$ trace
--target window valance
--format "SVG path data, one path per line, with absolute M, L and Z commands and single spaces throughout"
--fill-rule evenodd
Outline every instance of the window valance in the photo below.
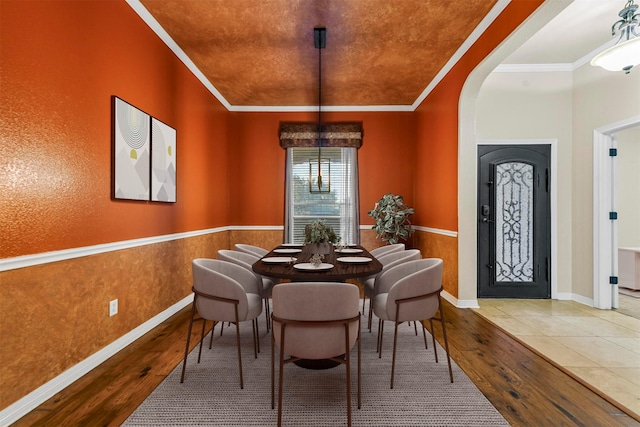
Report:
M 361 122 L 346 122 L 344 123 L 330 123 L 322 124 L 321 129 L 321 147 L 347 147 L 360 148 L 362 144 L 363 131 Z M 281 123 L 280 128 L 280 144 L 282 148 L 299 147 L 318 147 L 318 123 Z

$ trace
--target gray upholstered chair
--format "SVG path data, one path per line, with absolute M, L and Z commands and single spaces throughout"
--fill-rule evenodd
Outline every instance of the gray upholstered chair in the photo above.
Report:
M 234 246 L 238 251 L 248 253 L 257 256 L 258 258 L 262 258 L 263 257 L 269 253 L 269 250 L 265 249 L 261 247 L 252 245 L 244 244 L 235 244 Z
M 363 286 L 363 315 L 364 313 L 364 307 L 366 298 L 372 299 L 377 292 L 376 289 L 376 279 L 385 271 L 399 264 L 410 261 L 421 259 L 421 252 L 417 249 L 410 249 L 408 250 L 391 252 L 378 258 L 378 260 L 383 266 L 382 271 L 375 276 L 364 281 Z M 368 328 L 371 332 L 372 314 L 372 304 L 370 303 L 368 314 Z
M 436 362 L 438 362 L 438 357 L 433 328 L 433 319 L 440 320 L 449 370 L 450 381 L 453 382 L 453 378 L 443 311 L 440 294 L 442 290 L 443 260 L 436 258 L 426 258 L 396 265 L 382 274 L 377 281 L 377 293 L 372 300 L 373 310 L 379 319 L 378 338 L 378 351 L 382 356 L 382 341 L 384 330 L 384 322 L 388 320 L 395 323 L 391 377 L 391 387 L 393 389 L 396 353 L 398 324 L 409 321 L 420 321 L 423 331 L 423 335 L 426 348 L 427 344 L 423 321 L 429 319 Z M 436 319 L 435 315 L 439 312 L 440 316 Z
M 253 264 L 260 259 L 260 257 L 244 252 L 222 249 L 224 250 L 218 250 L 218 259 L 234 263 L 252 272 L 259 279 L 262 286 L 260 294 L 264 302 L 265 310 L 265 316 L 267 331 L 270 331 L 270 307 L 269 300 L 275 282 L 271 279 L 257 274 L 253 272 L 252 267 Z
M 193 323 L 200 320 L 203 322 L 198 360 L 200 363 L 206 320 L 214 321 L 214 327 L 217 322 L 230 322 L 236 325 L 236 336 L 240 381 L 240 387 L 243 388 L 243 381 L 240 336 L 240 322 L 252 320 L 253 329 L 254 355 L 257 359 L 258 333 L 257 319 L 262 310 L 260 291 L 261 285 L 257 277 L 242 267 L 225 261 L 201 258 L 193 260 L 192 264 L 193 286 L 194 297 L 192 307 L 192 312 L 189 325 L 181 378 L 181 384 L 184 380 L 186 366 Z M 213 327 L 211 333 L 213 339 Z
M 405 251 L 405 243 L 398 243 L 396 244 L 391 244 L 372 249 L 369 253 L 375 257 L 378 258 L 389 253 L 400 251 Z
M 273 290 L 272 339 L 272 410 L 274 406 L 275 358 L 275 347 L 279 347 L 278 427 L 281 425 L 282 415 L 283 371 L 284 365 L 302 359 L 314 360 L 327 359 L 346 365 L 347 421 L 351 426 L 350 352 L 357 340 L 358 345 L 357 394 L 359 409 L 361 405 L 360 394 L 360 340 L 359 288 L 353 284 L 320 282 L 299 282 L 276 285 Z M 289 356 L 286 360 L 284 354 Z

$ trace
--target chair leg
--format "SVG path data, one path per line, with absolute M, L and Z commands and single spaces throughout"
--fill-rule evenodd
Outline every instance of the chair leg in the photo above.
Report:
M 361 337 L 360 333 L 361 328 L 360 319 L 358 321 L 358 334 L 357 338 L 358 350 L 358 363 L 357 370 L 358 368 L 357 377 L 357 389 L 358 409 L 362 408 L 361 407 Z
M 200 363 L 201 359 L 202 350 L 202 346 L 204 338 L 204 334 L 206 323 L 206 319 L 202 319 L 203 321 L 203 323 L 201 331 L 201 336 L 199 348 L 198 360 L 197 363 Z
M 215 326 L 220 322 L 216 321 L 213 321 L 209 346 L 209 349 L 213 348 L 212 347 Z
M 257 355 L 260 351 L 259 347 L 259 343 L 257 331 L 257 319 L 253 319 L 252 322 L 252 335 L 254 347 L 254 358 L 258 359 L 257 358 Z
M 345 323 L 345 354 L 346 376 L 346 382 L 347 404 L 347 422 L 348 427 L 351 427 L 351 398 L 350 375 L 350 359 L 349 336 L 349 324 Z
M 379 353 L 379 358 L 381 358 L 382 349 L 383 335 L 384 321 L 381 319 L 379 319 L 378 336 L 378 344 L 377 349 Z
M 266 331 L 268 332 L 270 331 L 269 312 L 269 305 L 268 298 L 263 298 L 264 304 L 265 321 L 266 325 Z
M 422 327 L 423 337 L 425 345 L 425 349 L 429 349 L 428 348 L 427 342 L 425 329 L 424 322 L 422 321 L 420 322 Z
M 274 390 L 275 374 L 274 375 L 275 365 L 274 357 L 275 349 L 275 338 L 273 334 L 273 327 L 271 330 L 271 409 L 273 410 L 275 406 L 275 394 Z
M 196 308 L 196 304 L 195 300 L 197 297 L 197 293 L 194 297 L 192 308 L 192 312 L 188 329 L 187 339 L 186 344 L 181 377 L 180 383 L 183 383 L 184 381 L 186 366 L 188 354 L 192 329 Z
M 449 350 L 445 324 L 444 314 L 445 313 L 440 302 L 439 312 L 440 310 L 440 318 L 442 326 L 443 337 L 445 345 L 445 349 L 447 358 L 449 372 L 450 378 L 450 382 L 453 383 L 453 377 L 451 364 Z
M 433 322 L 433 318 L 429 319 L 430 323 L 432 338 L 433 345 L 435 358 L 436 363 L 438 363 L 438 358 L 436 342 L 435 337 Z
M 241 358 L 240 335 L 239 328 L 240 324 L 238 314 L 238 308 L 236 304 L 235 306 L 235 311 L 236 327 L 237 347 L 238 359 L 240 379 L 240 386 L 242 390 L 243 388 L 243 381 L 242 364 Z M 255 352 L 255 347 L 254 350 Z
M 373 302 L 370 297 L 370 303 L 368 313 L 368 327 L 370 333 L 372 329 L 372 324 L 373 310 L 372 308 Z
M 416 337 L 418 335 L 417 330 L 417 321 L 414 320 L 414 327 Z
M 394 377 L 395 366 L 396 354 L 397 334 L 398 330 L 398 323 L 399 322 L 395 321 L 394 338 L 393 351 L 392 360 L 391 377 L 390 388 L 393 389 Z
M 277 423 L 278 427 L 280 427 L 282 422 L 282 405 L 283 383 L 283 378 L 284 356 L 284 350 L 283 352 L 285 337 L 285 333 L 286 325 L 282 323 L 281 331 L 281 335 L 279 353 L 279 383 L 278 406 L 278 416 Z

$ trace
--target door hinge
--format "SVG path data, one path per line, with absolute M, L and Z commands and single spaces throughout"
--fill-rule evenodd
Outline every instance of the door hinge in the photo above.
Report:
M 617 285 L 618 283 L 618 277 L 616 276 L 610 276 L 609 279 L 609 283 L 613 285 Z
M 617 220 L 618 218 L 618 213 L 613 211 L 609 212 L 609 219 L 612 220 Z
M 617 155 L 617 148 L 610 148 L 609 151 L 609 156 L 612 157 L 618 156 Z

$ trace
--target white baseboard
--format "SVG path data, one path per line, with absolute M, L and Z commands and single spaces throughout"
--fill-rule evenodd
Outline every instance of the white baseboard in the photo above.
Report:
M 590 307 L 594 307 L 594 301 L 592 298 L 588 298 L 577 294 L 572 293 L 570 298 L 569 299 L 574 301 L 585 305 Z
M 193 301 L 193 293 L 134 329 L 81 362 L 73 366 L 56 377 L 14 403 L 0 411 L 0 426 L 7 426 L 15 422 L 92 370 L 166 320 L 188 305 Z
M 441 296 L 453 305 L 458 308 L 479 308 L 478 301 L 476 300 L 460 300 L 445 291 L 442 291 Z

